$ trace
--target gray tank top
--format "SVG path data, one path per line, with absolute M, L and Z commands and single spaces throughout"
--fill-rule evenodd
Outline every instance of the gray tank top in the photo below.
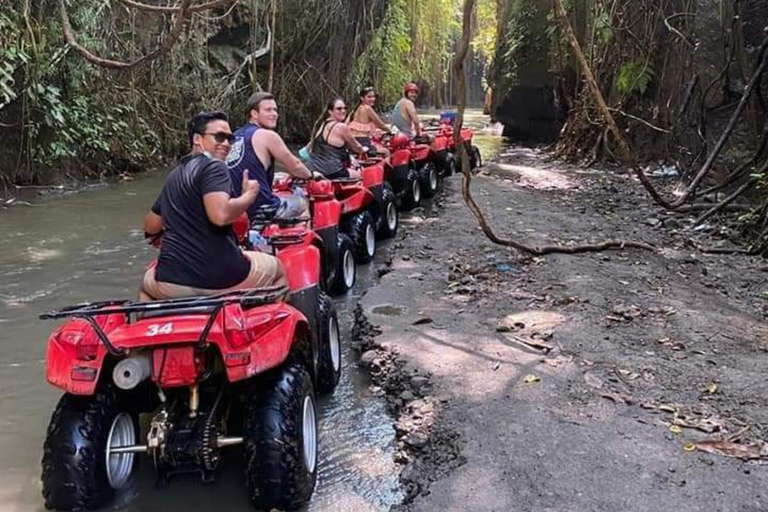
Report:
M 401 109 L 402 105 L 404 101 L 411 101 L 406 98 L 401 98 L 397 103 L 394 108 L 392 116 L 392 124 L 397 127 L 400 132 L 405 134 L 412 138 L 414 137 L 413 129 L 411 121 L 404 118 Z
M 319 133 L 313 142 L 309 160 L 306 166 L 312 171 L 316 171 L 331 179 L 338 177 L 343 177 L 348 176 L 346 169 L 349 159 L 349 152 L 345 146 L 341 147 L 337 147 L 328 143 L 323 134 L 330 121 L 326 121 Z M 328 132 L 329 136 L 338 123 L 334 122 L 331 126 Z

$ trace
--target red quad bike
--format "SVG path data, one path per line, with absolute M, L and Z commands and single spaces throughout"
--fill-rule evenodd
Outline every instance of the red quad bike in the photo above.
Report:
M 453 175 L 457 170 L 457 159 L 453 151 L 455 147 L 453 140 L 453 129 L 448 123 L 441 123 L 438 125 L 431 124 L 426 127 L 426 131 L 434 137 L 432 148 L 435 154 L 435 162 L 439 171 L 446 177 Z
M 257 509 L 295 510 L 311 498 L 317 475 L 317 427 L 315 394 L 333 391 L 341 374 L 341 348 L 337 316 L 332 302 L 320 289 L 320 250 L 303 242 L 300 231 L 269 237 L 286 271 L 289 287 L 244 290 L 211 297 L 196 297 L 140 303 L 123 300 L 79 304 L 42 315 L 43 319 L 69 318 L 48 339 L 46 362 L 46 380 L 65 392 L 52 415 L 44 446 L 42 479 L 45 507 L 61 510 L 99 509 L 130 484 L 133 470 L 140 453 L 152 457 L 161 485 L 176 473 L 198 472 L 206 483 L 219 475 L 223 448 L 240 444 L 243 450 L 246 488 L 250 500 Z M 140 428 L 139 415 L 148 415 L 148 427 Z M 289 291 L 290 304 L 281 300 Z
M 392 136 L 388 134 L 374 140 L 374 144 L 386 147 L 390 153 L 389 161 L 390 171 L 386 176 L 395 194 L 400 198 L 402 209 L 410 210 L 419 206 L 422 196 L 422 187 L 416 167 L 411 154 L 411 141 L 404 133 Z
M 348 235 L 352 242 L 355 258 L 358 263 L 369 263 L 375 255 L 376 235 L 376 201 L 373 193 L 358 179 L 343 178 L 331 180 L 325 179 L 310 181 L 307 187 L 307 194 L 313 204 L 320 200 L 327 200 L 329 195 L 337 200 L 341 205 L 341 230 Z
M 335 198 L 332 184 L 326 180 L 312 181 L 306 182 L 306 191 L 310 204 L 310 212 L 312 219 L 312 231 L 318 236 L 312 242 L 321 249 L 325 288 L 334 294 L 344 294 L 355 285 L 356 276 L 355 246 L 349 235 L 342 231 L 342 214 L 343 206 L 341 202 Z M 274 183 L 273 190 L 279 195 L 293 194 L 300 180 L 285 178 Z M 279 212 L 268 220 L 274 221 L 278 225 L 290 224 L 291 219 L 282 219 Z
M 438 155 L 438 159 L 442 164 L 445 175 L 450 175 L 459 169 L 461 163 L 457 148 L 453 138 L 454 130 L 452 123 L 449 121 L 441 121 L 436 124 L 434 122 L 426 129 L 435 135 L 434 147 Z M 473 144 L 474 131 L 470 128 L 464 127 L 461 131 L 461 139 L 467 150 L 470 162 L 470 169 L 473 170 L 482 166 L 482 157 L 479 148 Z M 444 158 L 440 157 L 440 151 L 444 147 L 447 151 Z
M 424 196 L 428 198 L 432 197 L 438 192 L 441 182 L 441 173 L 438 167 L 439 163 L 436 152 L 429 142 L 429 138 L 424 136 L 418 137 L 411 141 L 409 147 L 414 165 L 416 169 Z
M 367 155 L 363 158 L 356 160 L 357 168 L 362 174 L 364 186 L 373 194 L 375 207 L 371 209 L 374 219 L 376 233 L 379 238 L 386 239 L 394 237 L 399 226 L 399 212 L 396 202 L 396 197 L 391 184 L 385 179 L 387 174 L 391 172 L 391 168 L 386 159 L 380 157 Z

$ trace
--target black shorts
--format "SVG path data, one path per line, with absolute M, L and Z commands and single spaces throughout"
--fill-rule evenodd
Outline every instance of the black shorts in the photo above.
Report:
M 332 180 L 335 179 L 349 178 L 350 176 L 349 172 L 347 169 L 343 169 L 330 174 L 325 174 L 325 177 Z
M 377 156 L 378 154 L 377 150 L 372 141 L 369 137 L 365 137 L 359 136 L 354 138 L 363 146 L 368 148 L 368 156 Z

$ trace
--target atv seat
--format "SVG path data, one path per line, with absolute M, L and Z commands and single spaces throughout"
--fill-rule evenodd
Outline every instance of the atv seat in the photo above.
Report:
M 345 177 L 347 178 L 337 178 L 331 179 L 332 183 L 339 184 L 354 184 L 358 183 L 362 181 L 361 179 L 357 178 Z

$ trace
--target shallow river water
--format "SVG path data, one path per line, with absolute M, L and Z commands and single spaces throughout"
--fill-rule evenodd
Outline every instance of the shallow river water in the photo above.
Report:
M 46 383 L 44 371 L 45 341 L 57 323 L 37 320 L 41 312 L 73 303 L 104 299 L 134 297 L 145 265 L 156 255 L 154 250 L 146 245 L 140 228 L 142 217 L 163 185 L 164 173 L 149 173 L 134 180 L 59 197 L 33 200 L 31 206 L 16 206 L 0 213 L 0 345 L 3 351 L 0 368 L 0 512 L 28 512 L 44 510 L 40 482 L 40 462 L 46 427 L 60 392 Z M 343 379 L 333 395 L 321 400 L 319 474 L 317 487 L 308 511 L 385 511 L 402 498 L 397 479 L 397 468 L 392 460 L 394 430 L 383 403 L 369 394 L 367 376 L 357 368 L 355 355 L 345 346 Z M 135 512 L 252 511 L 245 494 L 238 448 L 234 448 L 226 457 L 224 474 L 216 484 L 203 486 L 197 476 L 175 477 L 168 488 L 156 489 L 152 464 L 146 458 L 140 462 L 134 487 L 110 507 Z M 358 268 L 358 281 L 352 293 L 336 301 L 342 322 L 344 340 L 348 340 L 352 308 L 373 279 L 374 265 Z M 486 157 L 500 145 L 496 137 L 483 137 L 480 143 Z

